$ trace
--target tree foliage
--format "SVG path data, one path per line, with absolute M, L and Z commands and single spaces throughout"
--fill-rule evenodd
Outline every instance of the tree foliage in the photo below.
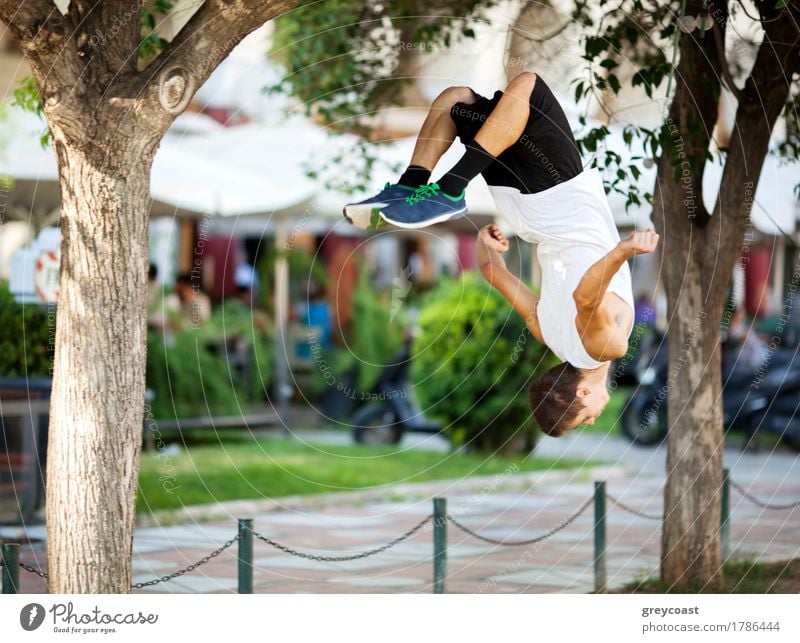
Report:
M 328 187 L 339 191 L 363 189 L 376 170 L 386 169 L 379 162 L 374 145 L 387 142 L 375 139 L 372 118 L 379 109 L 402 104 L 403 88 L 416 81 L 413 63 L 415 54 L 452 47 L 464 39 L 474 39 L 473 23 L 485 20 L 485 11 L 497 4 L 497 0 L 467 0 L 422 2 L 418 0 L 390 0 L 386 2 L 359 2 L 355 0 L 327 0 L 305 5 L 276 19 L 271 54 L 287 68 L 285 76 L 264 91 L 285 93 L 297 99 L 300 110 L 321 122 L 332 133 L 353 132 L 362 138 L 341 151 L 327 151 L 307 166 L 309 177 L 322 178 Z M 328 177 L 324 171 L 326 167 L 337 167 L 336 176 Z M 357 178 L 344 185 L 340 179 L 343 174 Z M 342 167 L 350 167 L 353 171 L 342 173 Z
M 452 47 L 461 38 L 475 38 L 471 22 L 485 20 L 484 11 L 497 4 L 497 0 L 465 0 L 449 1 L 390 0 L 383 2 L 358 2 L 354 0 L 328 0 L 305 5 L 276 19 L 272 54 L 286 66 L 286 76 L 268 91 L 285 91 L 300 100 L 307 114 L 313 114 L 335 128 L 369 134 L 370 124 L 361 118 L 380 108 L 399 104 L 402 87 L 416 80 L 413 76 L 397 75 L 405 58 L 414 53 Z
M 617 191 L 626 196 L 628 204 L 652 203 L 652 193 L 641 191 L 638 184 L 640 173 L 637 166 L 642 159 L 654 160 L 665 154 L 670 159 L 676 182 L 684 170 L 699 175 L 706 161 L 715 159 L 712 152 L 720 152 L 720 161 L 724 163 L 727 148 L 713 140 L 713 147 L 684 148 L 683 137 L 676 137 L 674 124 L 666 115 L 673 87 L 685 79 L 675 78 L 678 38 L 683 32 L 701 38 L 710 32 L 724 44 L 726 26 L 728 35 L 727 48 L 734 53 L 722 62 L 722 77 L 691 89 L 695 95 L 708 93 L 718 101 L 722 85 L 735 95 L 741 95 L 741 86 L 750 73 L 759 43 L 728 26 L 732 19 L 744 14 L 751 20 L 756 31 L 760 30 L 760 22 L 790 19 L 786 1 L 754 2 L 758 15 L 752 16 L 744 2 L 721 3 L 705 2 L 699 11 L 687 13 L 685 1 L 625 0 L 615 3 L 603 0 L 597 4 L 601 11 L 599 18 L 591 7 L 576 1 L 574 9 L 582 27 L 583 58 L 586 63 L 582 74 L 575 82 L 575 100 L 581 102 L 592 96 L 603 106 L 601 96 L 605 91 L 617 96 L 625 86 L 640 88 L 660 106 L 664 119 L 657 127 L 651 128 L 628 124 L 624 128 L 624 139 L 629 148 L 641 152 L 629 158 L 635 163 L 627 163 L 615 152 L 607 149 L 606 144 L 610 130 L 604 125 L 589 128 L 576 139 L 581 150 L 598 154 L 591 165 L 614 170 L 606 189 Z M 786 133 L 773 150 L 788 160 L 796 160 L 800 144 L 797 109 L 800 101 L 800 87 L 795 70 L 784 70 L 793 87 L 783 113 Z M 703 127 L 702 122 L 689 123 L 689 134 Z M 611 122 L 618 120 L 617 114 L 611 111 L 606 115 Z M 584 117 L 580 124 L 587 125 Z

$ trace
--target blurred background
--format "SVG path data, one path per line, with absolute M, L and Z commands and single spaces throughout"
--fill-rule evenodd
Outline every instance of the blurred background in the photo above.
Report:
M 654 128 L 663 121 L 663 97 L 629 89 L 575 101 L 572 81 L 581 50 L 568 31 L 541 42 L 530 34 L 550 32 L 560 16 L 544 4 L 497 2 L 469 27 L 474 36 L 447 47 L 393 44 L 392 73 L 414 79 L 399 88 L 400 99 L 349 127 L 338 127 L 294 91 L 284 90 L 292 23 L 271 23 L 249 36 L 216 71 L 168 133 L 157 154 L 151 181 L 149 346 L 140 505 L 148 511 L 228 499 L 310 493 L 398 482 L 504 471 L 511 461 L 526 469 L 583 466 L 583 459 L 532 457 L 539 437 L 528 412 L 527 384 L 556 361 L 531 339 L 521 319 L 475 275 L 474 237 L 481 226 L 494 221 L 511 236 L 480 177 L 469 186 L 467 218 L 420 231 L 356 230 L 341 218 L 342 204 L 376 192 L 406 166 L 429 103 L 447 86 L 466 85 L 487 96 L 523 70 L 536 71 L 555 92 L 576 132 L 604 124 L 611 131 L 604 146 L 638 166 L 641 189 L 652 191 L 656 168 L 646 154 L 632 152 L 625 142 L 625 124 Z M 0 520 L 33 520 L 43 504 L 49 384 L 57 310 L 59 253 L 59 191 L 54 150 L 44 142 L 45 122 L 14 102 L 20 81 L 30 75 L 21 54 L 7 35 L 0 43 L 0 90 L 6 98 L 0 129 L 0 389 L 3 424 L 0 476 Z M 757 190 L 742 259 L 732 276 L 724 322 L 729 374 L 744 367 L 751 378 L 767 360 L 793 370 L 800 321 L 784 304 L 798 286 L 796 170 L 769 156 Z M 660 255 L 647 255 L 632 264 L 636 317 L 629 354 L 611 369 L 612 403 L 590 432 L 620 436 L 621 444 L 657 445 L 666 434 L 666 404 L 657 400 L 666 369 L 666 303 L 659 281 Z M 651 225 L 649 204 L 630 204 L 623 193 L 612 191 L 608 198 L 621 236 Z M 536 288 L 539 280 L 534 246 L 511 238 L 508 266 Z M 733 418 L 728 426 L 743 429 L 741 442 L 751 446 L 763 415 Z M 794 428 L 765 435 L 767 443 L 792 449 L 800 443 Z M 463 148 L 457 140 L 433 174 L 438 176 L 459 158 Z M 180 11 L 158 25 L 165 38 L 182 27 Z M 724 147 L 733 116 L 731 111 L 718 123 L 717 142 Z M 709 199 L 716 195 L 721 169 L 706 171 Z M 769 348 L 777 328 L 782 334 L 783 362 Z M 181 477 L 182 495 L 169 492 L 164 480 Z M 600 152 L 585 152 L 588 165 Z

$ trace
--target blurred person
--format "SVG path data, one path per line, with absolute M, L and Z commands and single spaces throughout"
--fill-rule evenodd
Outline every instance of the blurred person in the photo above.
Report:
M 170 326 L 169 321 L 172 313 L 180 309 L 177 300 L 169 295 L 165 294 L 163 286 L 158 279 L 158 271 L 157 266 L 151 263 L 148 270 L 148 313 L 147 322 L 149 328 L 160 331 L 162 334 L 166 332 Z
M 640 293 L 634 302 L 634 325 L 641 325 L 650 328 L 654 327 L 655 323 L 655 308 L 653 302 L 647 293 Z
M 250 307 L 257 303 L 259 286 L 258 276 L 254 267 L 248 263 L 243 263 L 238 265 L 234 272 L 235 298 Z
M 178 322 L 180 326 L 185 327 L 187 319 L 190 321 L 191 327 L 195 328 L 203 324 L 210 318 L 212 310 L 211 302 L 209 296 L 200 288 L 199 284 L 194 284 L 190 273 L 180 273 L 176 279 L 175 290 L 178 298 L 182 319 Z
M 740 306 L 736 310 L 731 319 L 728 329 L 726 339 L 736 346 L 736 360 L 745 366 L 755 369 L 759 368 L 768 358 L 770 353 L 768 343 L 758 335 L 752 325 L 747 324 L 744 307 Z

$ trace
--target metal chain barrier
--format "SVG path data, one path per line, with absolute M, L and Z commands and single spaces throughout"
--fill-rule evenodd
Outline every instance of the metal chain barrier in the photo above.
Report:
M 551 530 L 533 539 L 516 541 L 498 540 L 483 536 L 469 528 L 459 522 L 449 514 L 446 519 L 456 527 L 473 537 L 491 544 L 506 546 L 518 546 L 534 544 L 543 541 L 557 533 L 572 523 L 593 503 L 595 497 L 589 497 L 584 503 L 574 514 Z
M 235 537 L 227 541 L 220 547 L 201 559 L 197 562 L 192 564 L 185 568 L 173 573 L 150 581 L 132 584 L 132 589 L 140 589 L 146 587 L 155 585 L 162 582 L 166 582 L 183 575 L 194 570 L 218 556 L 225 550 L 230 547 L 240 539 L 238 533 Z
M 351 561 L 365 558 L 382 552 L 408 539 L 434 518 L 432 513 L 419 523 L 397 538 L 382 546 L 368 551 L 346 556 L 320 556 L 301 552 L 287 546 L 281 544 L 257 532 L 253 531 L 253 536 L 259 540 L 285 553 L 306 559 L 323 562 L 340 562 Z
M 48 579 L 48 574 L 29 565 L 23 562 L 19 562 L 19 566 L 23 569 L 40 577 L 44 579 Z
M 637 510 L 622 502 L 610 494 L 606 493 L 606 497 L 614 504 L 624 511 L 646 519 L 655 520 L 661 520 L 663 516 L 659 515 L 649 514 L 639 510 Z
M 754 504 L 765 509 L 776 510 L 785 510 L 794 508 L 800 506 L 800 501 L 791 502 L 782 504 L 768 503 L 764 502 L 747 492 L 743 487 L 733 480 L 731 478 L 730 482 L 731 486 L 736 489 L 739 493 Z
M 287 554 L 313 561 L 326 562 L 343 562 L 363 559 L 381 553 L 410 538 L 435 518 L 432 513 L 398 537 L 379 547 L 363 552 L 350 555 L 336 556 L 323 556 L 302 552 L 277 542 L 260 533 L 253 531 L 251 526 L 245 528 L 257 539 Z M 506 546 L 520 546 L 536 544 L 551 537 L 573 523 L 595 500 L 594 496 L 589 498 L 570 516 L 552 529 L 534 538 L 525 540 L 500 540 L 484 536 L 464 525 L 447 513 L 443 505 L 435 525 L 437 529 L 446 521 L 470 536 L 493 545 Z M 140 589 L 172 580 L 191 572 L 215 558 L 242 538 L 242 529 L 240 525 L 240 532 L 221 546 L 196 562 L 174 573 L 147 581 L 133 584 L 130 589 Z M 745 498 L 761 508 L 775 510 L 786 510 L 800 507 L 800 501 L 785 503 L 767 503 L 757 498 L 736 482 L 729 479 L 729 483 Z M 605 493 L 607 499 L 622 510 L 639 517 L 651 520 L 661 520 L 662 516 L 647 513 L 633 508 L 612 495 Z M 19 568 L 48 580 L 48 573 L 20 561 Z M 0 569 L 5 565 L 0 559 Z
M 131 589 L 139 589 L 158 584 L 162 582 L 166 582 L 190 572 L 196 569 L 219 555 L 240 539 L 238 533 L 235 537 L 227 541 L 220 547 L 198 561 L 174 573 L 149 581 L 136 583 L 131 586 Z M 20 561 L 19 566 L 23 569 L 44 579 L 48 579 L 48 574 L 29 565 Z

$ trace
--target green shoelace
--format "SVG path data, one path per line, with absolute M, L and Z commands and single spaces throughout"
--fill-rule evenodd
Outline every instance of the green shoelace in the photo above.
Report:
M 437 183 L 420 185 L 414 192 L 413 194 L 405 198 L 405 202 L 409 205 L 415 205 L 420 202 L 431 196 L 436 196 L 440 189 Z

